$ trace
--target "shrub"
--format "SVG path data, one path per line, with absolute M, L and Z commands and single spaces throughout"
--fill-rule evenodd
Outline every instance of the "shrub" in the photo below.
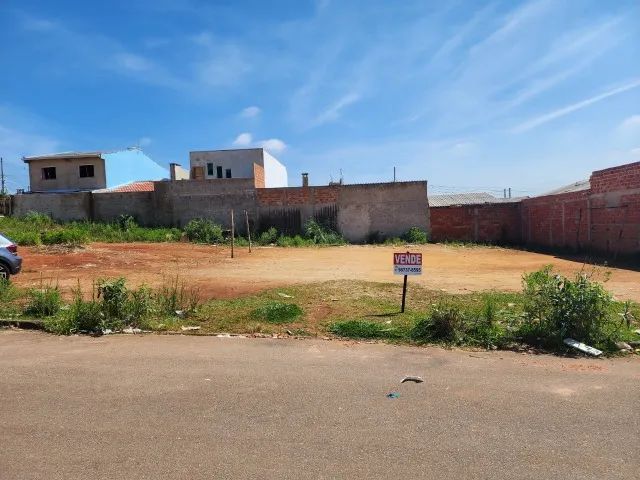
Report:
M 426 231 L 423 230 L 418 227 L 412 227 L 404 233 L 402 239 L 409 243 L 416 244 L 426 244 L 428 239 Z
M 551 265 L 523 277 L 524 313 L 526 322 L 522 331 L 526 337 L 536 336 L 544 343 L 560 345 L 563 339 L 569 337 L 597 346 L 603 346 L 616 340 L 616 332 L 611 332 L 611 308 L 613 304 L 612 296 L 598 283 L 594 281 L 587 275 L 580 273 L 572 280 L 558 274 L 554 274 Z
M 108 280 L 102 279 L 98 281 L 97 288 L 97 297 L 102 299 L 102 310 L 106 317 L 110 319 L 125 320 L 127 315 L 127 310 L 129 298 L 129 293 L 125 284 L 125 278 L 121 278 L 113 280 Z
M 0 278 L 0 306 L 4 303 L 8 303 L 18 298 L 19 294 L 17 290 L 14 286 L 9 279 L 4 278 Z
M 252 315 L 255 319 L 272 323 L 287 323 L 295 320 L 302 315 L 303 311 L 297 304 L 280 302 L 278 301 L 272 301 L 258 308 L 253 311 Z
M 305 238 L 312 241 L 314 244 L 325 245 L 340 245 L 346 243 L 343 237 L 337 233 L 321 225 L 313 219 L 310 219 L 305 223 L 304 228 Z
M 260 245 L 268 245 L 276 243 L 278 236 L 278 230 L 274 227 L 270 227 L 269 229 L 261 233 L 257 239 L 257 243 Z
M 329 328 L 330 332 L 343 337 L 371 339 L 378 338 L 399 338 L 401 335 L 396 329 L 387 325 L 375 322 L 362 320 L 349 320 L 332 323 Z
M 189 240 L 198 243 L 218 243 L 223 241 L 223 231 L 221 226 L 205 219 L 194 219 L 187 224 L 184 230 Z
M 32 288 L 27 291 L 28 302 L 23 313 L 36 317 L 46 317 L 55 316 L 60 310 L 62 302 L 61 301 L 61 295 L 58 286 L 44 285 L 39 288 Z
M 123 231 L 127 231 L 137 227 L 138 226 L 133 216 L 126 214 L 122 214 L 117 217 L 115 222 L 119 229 Z
M 411 336 L 414 340 L 420 341 L 439 340 L 450 342 L 460 342 L 464 338 L 465 316 L 464 312 L 458 306 L 441 303 L 434 308 L 428 317 L 419 320 L 412 329 Z
M 81 245 L 87 241 L 87 237 L 84 231 L 77 228 L 68 228 L 64 229 L 58 229 L 46 231 L 41 234 L 42 242 L 47 245 L 58 244 L 62 244 L 74 246 Z
M 278 238 L 276 244 L 281 247 L 300 247 L 307 246 L 313 244 L 312 240 L 307 240 L 298 235 L 292 237 L 286 236 L 282 236 Z
M 23 220 L 34 225 L 41 227 L 49 226 L 54 223 L 51 217 L 47 214 L 33 211 L 29 211 L 24 215 Z
M 11 233 L 11 239 L 19 245 L 28 246 L 39 245 L 43 244 L 39 233 L 34 231 L 29 231 L 21 230 L 19 231 L 15 231 Z
M 132 325 L 139 326 L 149 317 L 155 312 L 155 304 L 152 290 L 145 286 L 141 286 L 140 288 L 130 291 L 130 293 L 127 305 L 128 320 Z
M 46 317 L 43 321 L 43 326 L 45 331 L 59 335 L 69 335 L 77 333 L 78 329 L 72 316 L 68 312 L 63 315 L 59 315 L 54 317 Z
M 159 311 L 163 314 L 175 316 L 179 311 L 184 315 L 195 312 L 200 303 L 200 292 L 195 287 L 188 288 L 183 281 L 182 282 L 177 275 L 170 279 L 165 279 L 165 281 L 156 293 L 155 298 Z

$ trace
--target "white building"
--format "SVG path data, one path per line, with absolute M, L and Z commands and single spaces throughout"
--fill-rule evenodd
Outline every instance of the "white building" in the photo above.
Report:
M 262 148 L 250 148 L 248 149 L 216 150 L 212 151 L 196 151 L 190 152 L 190 175 L 192 179 L 220 179 L 237 178 L 254 179 L 256 188 L 288 187 L 288 179 L 286 167 L 275 158 Z

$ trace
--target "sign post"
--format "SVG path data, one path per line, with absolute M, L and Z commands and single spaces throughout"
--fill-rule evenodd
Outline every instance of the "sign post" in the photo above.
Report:
M 422 275 L 422 253 L 415 253 L 407 252 L 405 253 L 394 253 L 394 275 L 404 275 L 402 299 L 401 313 L 404 313 L 405 309 L 407 285 L 408 275 Z

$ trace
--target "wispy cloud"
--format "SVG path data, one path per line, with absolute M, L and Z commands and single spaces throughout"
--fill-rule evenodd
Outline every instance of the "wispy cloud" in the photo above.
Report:
M 239 134 L 235 139 L 232 144 L 234 146 L 241 146 L 243 147 L 251 145 L 253 140 L 252 134 L 247 132 L 246 132 Z
M 312 126 L 319 126 L 329 122 L 332 122 L 338 119 L 341 115 L 343 110 L 361 99 L 361 95 L 354 92 L 350 92 L 338 99 L 337 101 L 330 105 L 317 116 L 312 122 Z
M 284 152 L 287 148 L 286 144 L 282 139 L 274 138 L 254 141 L 252 133 L 245 132 L 238 135 L 232 143 L 233 146 L 238 147 L 260 147 L 266 149 L 272 153 L 277 154 Z
M 512 133 L 522 133 L 532 129 L 556 119 L 567 115 L 613 96 L 623 93 L 636 88 L 640 87 L 640 79 L 636 79 L 621 86 L 614 88 L 602 93 L 572 104 L 566 106 L 528 120 L 518 125 L 512 129 Z
M 254 118 L 261 114 L 261 109 L 257 106 L 250 106 L 245 108 L 239 113 L 240 117 L 245 118 Z
M 287 146 L 285 142 L 277 138 L 270 138 L 272 139 L 263 140 L 258 142 L 258 145 L 272 153 L 277 154 L 284 152 L 286 150 Z

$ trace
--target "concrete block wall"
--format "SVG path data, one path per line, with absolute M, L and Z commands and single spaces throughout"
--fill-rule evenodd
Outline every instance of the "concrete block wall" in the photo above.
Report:
M 174 182 L 154 182 L 155 190 L 153 194 L 153 201 L 154 223 L 158 225 L 182 227 L 194 218 L 207 218 L 230 229 L 230 212 L 232 208 L 238 218 L 235 222 L 239 232 L 244 232 L 246 222 L 239 220 L 245 209 L 254 220 L 256 208 L 256 190 L 253 185 L 253 179 L 225 179 L 221 180 L 205 180 Z
M 138 224 L 144 226 L 153 226 L 155 223 L 155 214 L 153 208 L 153 200 L 154 192 L 106 192 L 102 193 L 93 193 L 91 197 L 91 209 L 89 213 L 89 217 L 96 221 L 105 222 L 112 222 L 119 216 L 124 214 L 133 216 Z
M 459 241 L 504 244 L 518 244 L 522 242 L 521 227 L 521 206 L 519 202 L 498 204 L 486 204 L 434 207 L 430 207 L 431 231 L 431 240 L 436 242 L 445 241 Z
M 13 196 L 13 204 L 12 211 L 14 216 L 23 216 L 32 211 L 44 213 L 59 221 L 68 221 L 89 220 L 91 212 L 91 192 L 79 192 L 75 193 L 58 194 L 54 193 L 42 193 L 22 194 Z
M 428 232 L 430 231 L 429 209 L 427 195 L 427 182 L 416 181 L 357 185 L 346 185 L 338 187 L 337 210 L 338 220 L 337 224 L 339 232 L 351 242 L 365 242 L 373 240 L 396 237 L 400 236 L 412 227 L 418 227 Z

